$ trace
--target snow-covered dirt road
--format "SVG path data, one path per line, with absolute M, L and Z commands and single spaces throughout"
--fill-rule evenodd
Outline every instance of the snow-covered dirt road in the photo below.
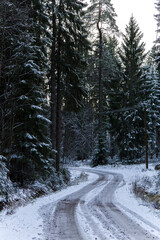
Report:
M 85 186 L 81 189 L 70 194 L 56 202 L 53 207 L 51 203 L 43 208 L 41 212 L 44 216 L 46 239 L 49 240 L 110 240 L 150 240 L 154 239 L 155 240 L 160 239 L 160 230 L 150 222 L 140 216 L 136 213 L 136 217 L 141 222 L 148 226 L 149 231 L 142 227 L 143 225 L 132 219 L 134 218 L 127 216 L 130 215 L 135 215 L 135 213 L 128 210 L 128 214 L 126 214 L 127 208 L 123 212 L 123 209 L 117 205 L 114 199 L 114 193 L 119 186 L 123 184 L 123 175 L 119 173 L 104 172 L 100 170 L 85 169 L 85 172 L 90 172 L 98 175 L 95 181 Z
M 138 198 L 136 198 L 132 190 L 134 180 L 138 181 L 143 178 L 147 179 L 149 178 L 153 181 L 151 190 L 156 192 L 155 185 L 155 180 L 158 179 L 158 173 L 151 164 L 147 171 L 144 164 L 132 165 L 127 166 L 123 165 L 112 166 L 108 165 L 94 169 L 84 166 L 70 169 L 73 181 L 79 177 L 81 172 L 88 173 L 88 181 L 78 182 L 78 185 L 73 185 L 66 188 L 34 200 L 26 205 L 13 209 L 6 209 L 0 213 L 0 240 L 80 240 L 78 239 L 87 240 L 124 240 L 128 239 L 137 240 L 145 240 L 160 239 L 160 210 L 156 209 L 149 203 L 147 203 Z

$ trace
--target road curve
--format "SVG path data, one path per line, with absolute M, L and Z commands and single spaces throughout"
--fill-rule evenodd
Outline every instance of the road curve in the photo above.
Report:
M 47 240 L 114 240 L 160 240 L 160 237 L 158 238 L 152 235 L 131 219 L 115 205 L 114 200 L 114 193 L 123 179 L 123 175 L 116 173 L 104 172 L 99 170 L 95 170 L 85 169 L 85 172 L 97 173 L 98 179 L 91 183 L 86 186 L 80 190 L 73 193 L 57 202 L 56 206 L 49 220 L 49 225 L 48 229 Z

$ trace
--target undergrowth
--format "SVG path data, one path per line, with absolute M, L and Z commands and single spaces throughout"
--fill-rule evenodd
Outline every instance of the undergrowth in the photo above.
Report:
M 6 214 L 13 214 L 15 209 L 18 207 L 23 206 L 24 206 L 28 203 L 33 201 L 38 198 L 46 195 L 52 192 L 56 192 L 58 190 L 65 188 L 65 187 L 79 184 L 81 182 L 86 181 L 88 180 L 88 176 L 85 172 L 81 172 L 81 174 L 72 180 L 71 179 L 70 173 L 68 170 L 64 169 L 62 173 L 62 175 L 60 183 L 55 186 L 51 188 L 47 188 L 45 184 L 40 183 L 36 182 L 35 184 L 31 185 L 26 188 L 15 188 L 15 189 L 14 193 L 13 193 L 6 197 L 7 196 L 1 196 L 0 199 L 0 211 L 5 210 L 6 210 Z
M 84 173 L 86 172 L 81 172 L 81 174 L 73 179 L 70 183 L 70 185 L 76 185 L 80 183 L 81 182 L 87 181 L 88 179 L 88 174 Z
M 133 191 L 136 196 L 140 198 L 144 201 L 152 204 L 156 209 L 160 209 L 160 191 L 159 193 L 157 183 L 159 182 L 156 182 L 156 185 L 149 177 L 145 177 L 140 180 L 135 180 L 137 181 L 133 182 Z

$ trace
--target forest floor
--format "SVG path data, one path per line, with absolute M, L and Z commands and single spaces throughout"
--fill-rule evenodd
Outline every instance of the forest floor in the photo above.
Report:
M 147 201 L 137 198 L 134 192 L 135 186 L 140 186 L 145 197 L 146 193 L 158 191 L 155 183 L 158 178 L 158 171 L 154 171 L 154 165 L 150 165 L 147 171 L 144 164 L 139 165 L 121 166 L 112 166 L 98 167 L 93 169 L 85 166 L 74 168 L 69 168 L 72 174 L 72 178 L 76 179 L 82 172 L 85 180 L 80 183 L 44 197 L 41 197 L 25 206 L 17 208 L 10 214 L 6 214 L 7 210 L 0 212 L 0 239 L 7 240 L 64 240 L 114 240 L 125 240 L 129 239 L 142 240 L 160 239 L 160 210 L 155 208 L 155 201 L 149 201 L 150 198 L 146 198 Z M 88 175 L 88 179 L 86 179 L 86 172 Z M 138 195 L 140 190 L 138 190 Z

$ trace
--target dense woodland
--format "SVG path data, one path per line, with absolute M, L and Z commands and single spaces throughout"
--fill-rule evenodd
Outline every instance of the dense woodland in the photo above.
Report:
M 160 156 L 160 38 L 156 38 L 151 50 L 147 52 L 143 40 L 143 34 L 134 16 L 129 19 L 124 33 L 120 32 L 116 24 L 116 13 L 112 4 L 111 0 L 90 0 L 87 4 L 82 0 L 1 0 L 0 5 L 0 190 L 1 194 L 8 192 L 15 186 L 26 187 L 37 182 L 52 189 L 68 180 L 68 172 L 62 167 L 68 161 L 91 159 L 92 166 L 118 161 L 125 163 L 144 162 L 146 154 L 151 158 Z M 155 6 L 157 10 L 157 15 L 153 17 L 160 27 L 160 1 L 156 1 Z M 156 30 L 158 35 L 160 29 Z

